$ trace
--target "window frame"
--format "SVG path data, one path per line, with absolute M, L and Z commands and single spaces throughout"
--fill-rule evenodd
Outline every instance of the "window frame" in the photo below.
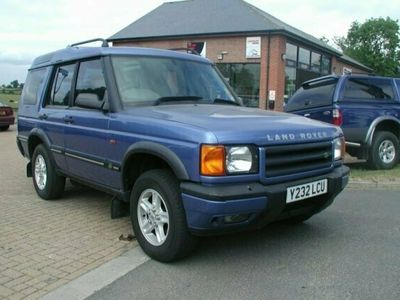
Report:
M 79 66 L 79 61 L 70 61 L 68 62 L 67 62 L 55 65 L 52 66 L 51 76 L 49 82 L 45 95 L 45 101 L 43 101 L 43 107 L 64 109 L 71 106 L 71 101 L 74 94 L 74 87 L 76 79 L 78 64 Z M 54 86 L 57 74 L 60 67 L 64 66 L 68 66 L 70 65 L 74 65 L 74 73 L 71 80 L 70 91 L 70 93 L 67 105 L 54 105 L 52 99 L 51 99 Z
M 89 57 L 91 58 L 87 58 L 77 61 L 77 65 L 75 71 L 73 84 L 73 89 L 69 103 L 69 107 L 77 109 L 99 110 L 102 110 L 100 109 L 92 108 L 75 105 L 76 97 L 76 93 L 78 81 L 79 72 L 81 68 L 81 64 L 86 62 L 93 61 L 99 61 L 102 71 L 104 81 L 106 90 L 104 96 L 101 107 L 103 108 L 109 106 L 109 101 L 108 92 L 106 70 L 104 62 L 103 57 Z

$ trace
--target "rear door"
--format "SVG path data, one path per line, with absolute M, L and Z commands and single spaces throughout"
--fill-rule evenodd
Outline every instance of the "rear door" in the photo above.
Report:
M 346 137 L 346 141 L 358 143 L 363 143 L 372 122 L 376 119 L 382 116 L 386 117 L 391 116 L 399 119 L 399 101 L 395 91 L 394 80 L 390 78 L 383 78 L 368 76 L 350 76 L 345 79 L 343 87 L 339 96 L 339 102 L 343 117 L 343 123 L 342 128 Z
M 338 78 L 334 77 L 333 77 L 310 81 L 303 84 L 300 89 L 296 91 L 294 95 L 289 100 L 284 111 L 308 117 L 317 120 L 329 123 L 332 123 L 332 113 L 334 106 L 333 100 Z
M 56 66 L 52 76 L 51 90 L 47 92 L 44 104 L 44 106 L 40 108 L 38 115 L 39 120 L 38 125 L 48 136 L 52 153 L 58 167 L 59 168 L 64 171 L 66 170 L 66 165 L 64 153 L 64 136 L 65 124 L 64 117 L 69 105 L 71 94 L 71 90 L 76 67 L 75 63 Z

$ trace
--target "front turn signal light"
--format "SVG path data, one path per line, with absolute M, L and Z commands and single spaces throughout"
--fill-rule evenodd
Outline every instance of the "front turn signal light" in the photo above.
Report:
M 225 175 L 225 147 L 218 145 L 202 145 L 201 150 L 201 160 L 200 165 L 201 175 L 206 176 L 221 176 Z

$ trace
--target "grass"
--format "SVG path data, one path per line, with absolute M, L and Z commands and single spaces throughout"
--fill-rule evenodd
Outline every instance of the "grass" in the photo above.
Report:
M 18 104 L 20 96 L 20 94 L 14 94 L 2 93 L 0 90 L 0 102 L 1 102 L 6 105 L 8 105 L 14 109 L 16 109 L 18 108 Z
M 390 170 L 373 170 L 369 168 L 365 162 L 352 162 L 347 164 L 351 169 L 351 178 L 354 179 L 373 181 L 381 182 L 396 181 L 400 181 L 400 163 L 394 168 Z

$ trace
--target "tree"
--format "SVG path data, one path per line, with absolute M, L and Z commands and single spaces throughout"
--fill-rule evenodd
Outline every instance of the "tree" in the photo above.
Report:
M 10 82 L 10 84 L 14 89 L 15 87 L 15 89 L 19 87 L 19 83 L 18 80 L 14 80 Z
M 377 74 L 387 76 L 400 76 L 400 28 L 397 20 L 393 20 L 388 17 L 386 19 L 382 18 L 370 18 L 362 24 L 356 21 L 352 23 L 346 37 L 335 37 L 335 43 L 342 49 L 343 53 L 372 68 Z

